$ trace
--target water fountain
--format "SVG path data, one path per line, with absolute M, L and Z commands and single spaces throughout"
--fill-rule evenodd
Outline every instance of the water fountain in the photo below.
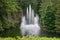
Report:
M 26 18 L 24 15 L 22 18 L 21 26 L 20 27 L 22 36 L 26 35 L 27 36 L 39 36 L 40 32 L 40 27 L 38 23 L 39 22 L 39 18 L 37 14 L 36 15 L 35 17 L 34 15 L 34 11 L 31 7 L 31 5 L 29 5 L 29 9 L 27 6 Z

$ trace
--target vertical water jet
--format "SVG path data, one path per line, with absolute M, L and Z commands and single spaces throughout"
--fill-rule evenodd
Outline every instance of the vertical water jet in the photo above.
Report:
M 31 17 L 31 13 L 32 15 L 31 10 L 31 5 L 29 5 L 29 24 L 31 24 L 31 19 L 32 21 Z
M 28 8 L 27 6 L 26 15 L 26 23 L 29 24 L 29 15 L 28 12 L 29 14 Z
M 31 20 L 32 18 L 32 24 L 34 24 L 34 10 L 32 9 Z
M 33 15 L 35 14 L 33 8 L 32 10 L 31 6 L 30 4 L 28 8 L 27 6 L 26 14 L 27 15 L 22 17 L 21 28 L 20 26 L 22 36 L 26 35 L 31 36 L 39 36 L 40 32 L 40 28 L 41 29 L 38 23 L 39 21 L 39 17 L 36 13 L 36 16 Z

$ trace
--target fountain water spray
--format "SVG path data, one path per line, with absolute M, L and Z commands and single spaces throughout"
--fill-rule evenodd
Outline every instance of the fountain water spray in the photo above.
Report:
M 21 26 L 20 27 L 22 36 L 26 35 L 27 36 L 39 36 L 40 32 L 40 27 L 38 23 L 39 21 L 38 22 L 39 18 L 37 14 L 36 15 L 34 18 L 34 11 L 31 7 L 31 5 L 29 5 L 29 9 L 27 6 L 27 11 L 26 16 L 28 17 L 23 16 L 22 19 Z M 26 18 L 27 18 L 27 19 L 26 20 Z

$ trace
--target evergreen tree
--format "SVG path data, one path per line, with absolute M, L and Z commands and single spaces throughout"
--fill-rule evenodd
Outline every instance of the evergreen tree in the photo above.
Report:
M 12 24 L 15 25 L 12 23 L 12 20 L 10 24 L 8 18 L 9 13 L 11 16 L 9 16 L 9 17 L 13 17 L 14 19 L 17 18 L 15 17 L 16 16 L 16 14 L 20 10 L 22 9 L 18 6 L 18 3 L 17 0 L 0 0 L 0 21 L 1 21 L 1 27 L 0 28 L 4 29 L 3 28 L 8 28 L 12 26 Z M 10 19 L 11 20 L 11 19 Z M 15 22 L 14 23 L 15 23 Z

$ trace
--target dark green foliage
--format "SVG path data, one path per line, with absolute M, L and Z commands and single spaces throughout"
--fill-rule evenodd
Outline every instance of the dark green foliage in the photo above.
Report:
M 55 25 L 55 21 L 56 19 L 55 14 L 55 10 L 54 10 L 49 6 L 48 5 L 46 12 L 44 19 L 44 23 L 48 31 L 52 31 L 56 28 Z
M 60 0 L 59 0 L 55 1 L 56 6 L 55 4 L 56 10 L 56 15 L 55 13 L 56 17 L 55 23 L 56 29 L 54 30 L 58 33 L 60 33 Z
M 16 20 L 16 14 L 21 11 L 21 7 L 20 6 L 18 6 L 18 1 L 17 0 L 0 0 L 0 21 L 1 21 L 1 24 L 0 27 L 2 27 L 2 29 L 5 29 L 6 28 L 14 27 L 14 26 L 16 23 L 19 23 Z M 9 21 L 10 19 L 11 21 Z M 13 15 L 12 14 L 13 14 Z M 10 16 L 9 16 L 10 15 Z M 10 18 L 11 18 L 11 19 Z
M 24 14 L 26 13 L 26 9 L 30 3 L 31 4 L 33 9 L 34 9 L 35 13 L 38 13 L 40 17 L 40 20 L 42 27 L 42 29 L 49 32 L 56 32 L 56 33 L 60 33 L 60 0 L 0 0 L 0 31 L 5 31 L 5 29 L 10 29 L 11 27 L 15 27 L 10 30 L 9 30 L 2 34 L 3 36 L 5 35 L 5 36 L 10 36 L 12 34 L 13 37 L 15 35 L 17 36 L 19 32 L 19 30 L 16 29 L 14 29 L 16 27 L 20 26 L 19 22 L 20 23 L 20 20 L 19 20 L 21 16 L 20 14 L 24 13 Z M 15 32 L 15 30 L 18 32 Z M 12 31 L 12 30 L 14 30 Z M 4 34 L 4 35 L 3 34 Z
M 13 37 L 20 36 L 20 30 L 17 26 L 17 28 L 12 28 L 14 27 L 7 29 L 6 29 L 3 31 L 1 32 L 0 30 L 0 37 Z
M 60 1 L 59 0 L 55 1 L 57 0 L 41 0 L 40 5 L 41 3 L 39 13 L 41 16 L 40 20 L 41 18 L 41 22 L 43 30 L 50 32 L 60 33 Z

